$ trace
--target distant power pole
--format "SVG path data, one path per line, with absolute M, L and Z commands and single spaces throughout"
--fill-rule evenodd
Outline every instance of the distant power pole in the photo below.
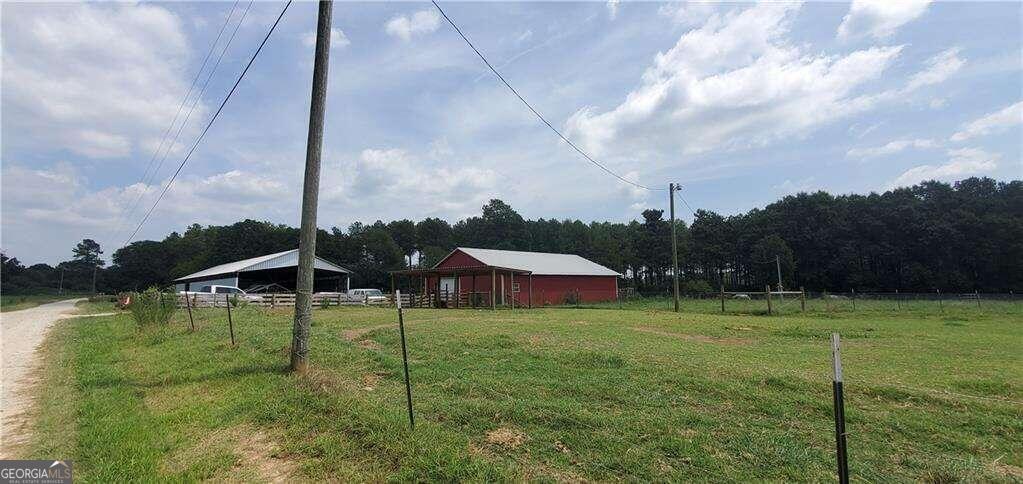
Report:
M 63 292 L 62 286 L 64 275 L 64 268 L 61 268 L 60 278 L 59 281 L 58 294 L 62 296 Z
M 777 279 L 778 281 L 777 286 L 777 290 L 782 293 L 783 289 L 782 282 L 780 267 L 780 257 L 776 253 L 776 263 Z M 780 297 L 783 301 L 783 295 L 779 294 Z
M 97 264 L 94 268 L 92 280 L 92 294 L 95 295 L 96 293 L 96 279 L 98 267 L 98 265 Z
M 317 224 L 317 211 L 323 129 L 328 73 L 332 4 L 331 0 L 320 0 L 319 6 L 310 112 L 302 205 L 294 323 L 291 357 L 291 370 L 303 374 L 308 366 L 309 336 L 312 317 L 312 294 L 314 282 L 314 267 Z
M 679 291 L 679 277 L 678 258 L 676 228 L 675 211 L 674 193 L 679 187 L 673 183 L 669 183 L 670 207 L 670 217 L 672 240 L 673 266 L 674 312 L 680 312 Z

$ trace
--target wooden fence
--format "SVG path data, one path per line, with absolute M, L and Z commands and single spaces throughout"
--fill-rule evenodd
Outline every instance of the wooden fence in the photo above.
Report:
M 244 295 L 192 293 L 192 294 L 178 294 L 178 306 L 183 309 L 188 303 L 194 308 L 226 307 L 229 303 L 234 306 L 245 305 L 274 308 L 279 307 L 294 307 L 296 294 L 292 293 L 255 294 Z M 364 296 L 349 296 L 345 294 L 313 294 L 312 306 L 317 307 L 368 305 L 373 304 Z M 392 303 L 391 298 L 383 304 Z

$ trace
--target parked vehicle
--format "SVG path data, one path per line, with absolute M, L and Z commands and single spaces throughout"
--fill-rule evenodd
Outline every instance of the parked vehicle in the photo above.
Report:
M 388 299 L 379 289 L 372 289 L 365 288 L 361 289 L 350 289 L 346 292 L 350 299 L 365 299 L 367 304 L 382 304 L 387 303 Z
M 201 286 L 198 291 L 180 291 L 179 294 L 194 295 L 199 295 L 200 297 L 212 294 L 221 294 L 236 295 L 239 299 L 249 301 L 256 301 L 261 300 L 261 296 L 247 294 L 245 291 L 233 286 L 215 285 L 208 285 L 204 286 Z

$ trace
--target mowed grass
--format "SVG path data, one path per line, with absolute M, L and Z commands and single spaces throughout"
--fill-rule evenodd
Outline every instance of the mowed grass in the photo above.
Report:
M 23 453 L 29 457 L 74 459 L 77 478 L 83 481 L 269 479 L 364 481 L 516 481 L 833 480 L 834 455 L 829 334 L 842 333 L 850 465 L 853 478 L 874 481 L 1019 481 L 1023 473 L 1023 310 L 1004 302 L 983 312 L 963 307 L 932 314 L 813 312 L 784 316 L 696 314 L 648 310 L 552 309 L 484 311 L 412 309 L 405 313 L 416 418 L 415 431 L 408 429 L 395 310 L 378 308 L 336 308 L 316 311 L 311 341 L 312 369 L 300 378 L 287 372 L 292 312 L 245 308 L 233 311 L 237 347 L 230 346 L 225 309 L 195 311 L 198 331 L 191 333 L 183 310 L 168 329 L 138 331 L 128 315 L 63 322 L 47 342 L 47 363 L 34 445 Z

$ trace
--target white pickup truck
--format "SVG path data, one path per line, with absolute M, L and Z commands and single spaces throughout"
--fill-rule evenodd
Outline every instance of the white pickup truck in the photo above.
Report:
M 362 289 L 349 289 L 347 292 L 348 297 L 355 300 L 364 299 L 367 304 L 386 304 L 388 300 L 386 295 L 384 295 L 381 290 L 364 288 Z
M 180 291 L 179 294 L 192 295 L 224 294 L 233 295 L 243 300 L 251 301 L 260 300 L 260 296 L 254 295 L 248 295 L 245 291 L 233 286 L 215 285 L 206 285 L 200 287 L 198 291 Z

